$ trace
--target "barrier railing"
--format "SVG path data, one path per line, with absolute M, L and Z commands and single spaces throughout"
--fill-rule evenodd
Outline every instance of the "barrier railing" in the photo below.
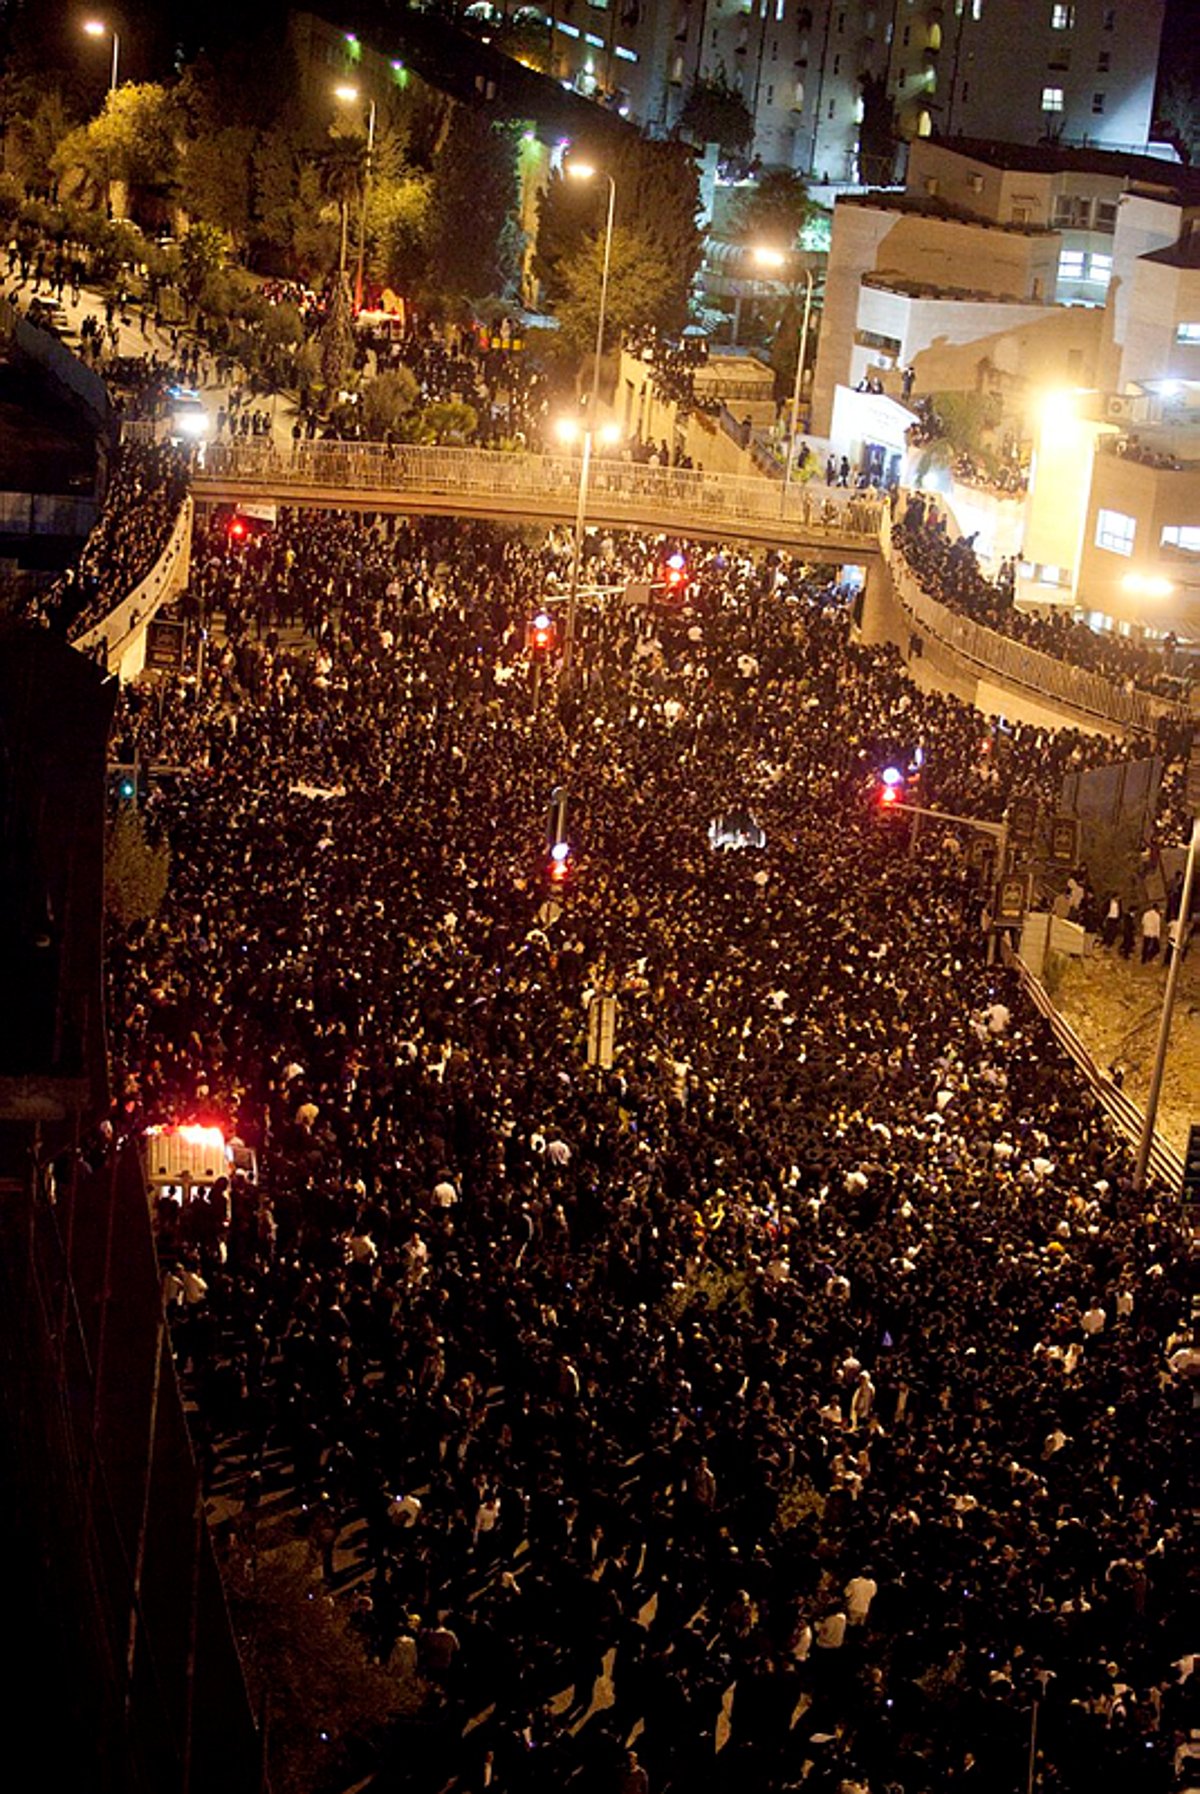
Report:
M 489 501 L 526 500 L 530 511 L 573 508 L 579 480 L 579 460 L 567 455 L 536 455 L 474 449 L 313 441 L 284 451 L 268 441 L 210 445 L 196 487 L 202 497 L 207 481 L 225 479 L 286 491 L 297 486 Z M 691 469 L 658 468 L 600 457 L 591 464 L 590 493 L 599 516 L 607 505 L 662 529 L 685 529 L 688 522 L 734 529 L 740 524 L 778 525 L 781 533 L 800 532 L 855 538 L 867 552 L 877 546 L 885 506 L 879 498 L 813 483 L 789 492 L 784 507 L 780 485 L 752 475 L 726 475 Z
M 1016 970 L 1023 990 L 1047 1021 L 1058 1043 L 1080 1071 L 1115 1128 L 1135 1147 L 1140 1141 L 1144 1118 L 1138 1106 L 1102 1072 L 1081 1039 L 1055 1006 L 1045 987 L 1015 951 L 1003 942 L 1002 959 Z M 1149 1164 L 1152 1174 L 1163 1184 L 1177 1191 L 1182 1191 L 1184 1167 L 1182 1156 L 1156 1131 L 1151 1149 Z
M 184 500 L 166 546 L 148 574 L 122 599 L 93 624 L 80 633 L 71 635 L 71 644 L 86 655 L 101 652 L 108 670 L 116 673 L 134 633 L 148 624 L 162 603 L 182 585 L 190 551 L 193 509 L 193 502 L 189 496 Z
M 891 566 L 894 591 L 914 625 L 984 672 L 1028 689 L 1033 695 L 1119 727 L 1152 733 L 1159 715 L 1187 712 L 1185 707 L 1137 690 L 1128 690 L 1100 674 L 1091 673 L 970 620 L 930 597 L 900 553 L 893 555 Z

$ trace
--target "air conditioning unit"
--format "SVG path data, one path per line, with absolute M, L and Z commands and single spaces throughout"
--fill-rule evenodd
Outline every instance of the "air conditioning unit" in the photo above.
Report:
M 1105 417 L 1111 421 L 1131 421 L 1135 414 L 1135 400 L 1125 395 L 1111 394 L 1106 396 L 1104 411 Z

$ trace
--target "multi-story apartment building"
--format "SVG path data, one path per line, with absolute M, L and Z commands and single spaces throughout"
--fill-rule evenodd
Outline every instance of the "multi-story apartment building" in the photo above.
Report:
M 904 135 L 953 134 L 1023 143 L 1048 139 L 1113 148 L 1142 148 L 1149 136 L 1166 0 L 955 0 L 952 10 L 920 0 L 897 0 L 890 77 Z
M 1056 145 L 1031 146 L 916 140 L 911 148 L 906 193 L 876 192 L 840 199 L 835 207 L 824 314 L 812 392 L 811 430 L 875 474 L 900 473 L 911 419 L 903 393 L 988 392 L 1001 398 L 1008 433 L 1033 447 L 1029 503 L 1007 500 L 1003 553 L 1023 552 L 1022 595 L 1036 601 L 1073 604 L 1105 625 L 1200 632 L 1200 173 L 1156 158 Z
M 955 134 L 1033 145 L 1047 139 L 1112 147 L 1142 147 L 1149 135 L 1164 0 L 1072 0 L 956 0 L 949 6 L 934 0 L 552 0 L 516 13 L 547 32 L 549 70 L 556 78 L 656 131 L 672 129 L 695 80 L 723 80 L 743 97 L 754 121 L 751 154 L 766 166 L 788 166 L 822 181 L 851 182 L 860 178 L 865 80 L 884 84 L 880 104 L 893 111 L 898 134 L 906 139 Z M 498 0 L 477 0 L 472 12 L 499 14 Z

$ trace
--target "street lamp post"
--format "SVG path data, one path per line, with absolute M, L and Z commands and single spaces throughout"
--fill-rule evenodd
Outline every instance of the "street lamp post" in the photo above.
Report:
M 375 98 L 369 100 L 366 156 L 360 203 L 354 304 L 356 313 L 362 309 L 364 292 L 366 226 L 376 127 L 377 112 Z M 359 90 L 350 84 L 335 88 L 336 97 L 346 103 L 356 103 L 359 98 Z M 347 215 L 344 207 L 343 211 L 340 273 L 345 274 L 346 255 Z
M 593 439 L 596 426 L 615 210 L 615 181 L 611 174 L 605 174 L 609 187 L 590 402 L 583 433 L 579 484 L 563 646 L 562 669 L 564 687 L 569 686 L 572 674 L 580 576 Z M 597 170 L 587 163 L 570 163 L 567 170 L 573 178 L 585 180 L 593 178 Z
M 803 376 L 806 362 L 814 284 L 812 270 L 804 269 L 806 290 L 796 369 L 791 402 L 789 434 L 786 454 L 781 501 L 781 516 L 786 515 L 789 494 L 794 465 L 795 443 L 798 431 L 799 413 Z M 764 247 L 754 250 L 754 259 L 762 266 L 778 269 L 783 266 L 786 258 L 781 252 Z
M 111 35 L 112 45 L 112 53 L 110 79 L 110 91 L 115 91 L 118 85 L 119 77 L 120 41 L 118 33 L 99 19 L 88 19 L 83 26 L 84 33 L 98 40 Z

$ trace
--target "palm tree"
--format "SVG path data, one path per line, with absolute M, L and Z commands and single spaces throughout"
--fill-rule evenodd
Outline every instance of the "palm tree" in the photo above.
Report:
M 339 263 L 339 275 L 344 275 L 346 266 L 348 219 L 351 205 L 360 199 L 366 178 L 366 139 L 363 134 L 336 130 L 331 133 L 329 144 L 319 157 L 318 168 L 322 194 L 326 201 L 340 208 L 341 229 Z

